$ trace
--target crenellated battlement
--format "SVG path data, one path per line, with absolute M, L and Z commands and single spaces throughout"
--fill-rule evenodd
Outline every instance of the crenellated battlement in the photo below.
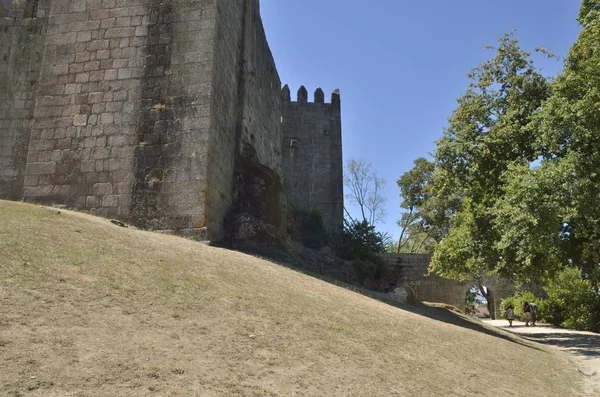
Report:
M 291 101 L 291 92 L 289 87 L 286 83 L 282 89 L 281 93 L 281 97 L 283 102 L 287 102 L 301 104 L 326 104 L 333 105 L 339 107 L 340 105 L 340 93 L 339 89 L 335 89 L 332 93 L 330 98 L 330 102 L 325 102 L 325 96 L 324 92 L 320 87 L 316 89 L 313 95 L 313 102 L 309 102 L 308 93 L 307 89 L 303 85 L 298 89 L 297 94 L 296 101 Z
M 342 131 L 340 93 L 337 89 L 332 92 L 330 102 L 325 102 L 325 92 L 319 87 L 313 92 L 313 102 L 309 102 L 307 87 L 302 86 L 298 89 L 296 101 L 292 101 L 289 86 L 282 87 L 282 122 L 284 143 L 282 149 L 283 155 L 284 187 L 289 199 L 302 207 L 321 211 L 323 218 L 331 233 L 335 234 L 339 232 L 343 223 L 343 171 L 342 148 Z

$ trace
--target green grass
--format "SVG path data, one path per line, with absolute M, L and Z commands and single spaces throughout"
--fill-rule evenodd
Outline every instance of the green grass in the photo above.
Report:
M 0 200 L 0 396 L 195 396 L 522 396 L 579 396 L 579 378 L 569 364 L 544 348 L 498 331 L 493 331 L 448 311 L 409 311 L 389 305 L 261 259 L 170 236 L 123 228 L 92 216 Z

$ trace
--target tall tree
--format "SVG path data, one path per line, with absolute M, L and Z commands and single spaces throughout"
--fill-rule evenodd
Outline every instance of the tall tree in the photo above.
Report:
M 385 210 L 386 197 L 383 194 L 383 189 L 385 185 L 386 181 L 378 176 L 376 172 L 372 170 L 372 164 L 363 160 L 351 159 L 346 163 L 344 182 L 349 192 L 345 197 L 358 206 L 362 220 L 369 225 L 374 226 L 378 223 L 383 222 L 386 215 Z
M 536 160 L 539 155 L 536 149 L 537 129 L 532 118 L 550 94 L 549 81 L 535 68 L 530 53 L 522 50 L 512 34 L 505 34 L 499 41 L 494 57 L 472 70 L 469 75 L 471 81 L 464 95 L 458 99 L 458 108 L 454 111 L 444 134 L 437 144 L 431 194 L 439 213 L 449 215 L 450 227 L 448 233 L 436 247 L 431 268 L 440 275 L 457 279 L 478 278 L 484 273 L 506 270 L 498 265 L 502 260 L 501 252 L 496 248 L 501 236 L 495 227 L 495 204 L 503 195 L 505 183 L 504 174 L 513 165 L 527 166 Z
M 435 167 L 434 163 L 424 158 L 417 158 L 414 162 L 414 167 L 410 170 L 402 175 L 397 182 L 400 189 L 400 194 L 402 198 L 401 207 L 404 210 L 399 221 L 397 222 L 401 229 L 399 240 L 395 246 L 396 252 L 404 252 L 413 253 L 430 251 L 439 236 L 437 232 L 437 228 L 433 227 L 431 207 L 426 205 L 429 198 L 429 190 L 433 174 Z
M 537 167 L 515 167 L 505 176 L 508 181 L 505 197 L 497 206 L 499 215 L 496 227 L 503 235 L 499 247 L 505 256 L 516 262 L 518 270 L 524 273 L 537 271 L 538 275 L 552 274 L 563 265 L 576 266 L 597 288 L 600 283 L 600 150 L 600 0 L 583 0 L 578 19 L 582 27 L 579 37 L 572 47 L 566 60 L 564 71 L 552 82 L 552 94 L 536 117 L 535 124 L 540 130 L 538 144 L 543 159 Z

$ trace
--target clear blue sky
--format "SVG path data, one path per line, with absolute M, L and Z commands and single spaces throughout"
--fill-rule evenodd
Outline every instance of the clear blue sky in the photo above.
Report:
M 468 71 L 493 54 L 482 46 L 495 43 L 496 38 L 514 29 L 523 47 L 531 50 L 540 45 L 562 56 L 566 55 L 580 30 L 576 18 L 580 2 L 575 0 L 436 0 L 430 1 L 408 0 L 301 0 L 261 0 L 261 11 L 268 39 L 274 55 L 282 82 L 289 84 L 293 93 L 304 84 L 311 95 L 317 87 L 322 87 L 327 95 L 336 88 L 341 89 L 342 101 L 344 159 L 359 158 L 371 162 L 376 172 L 387 181 L 387 221 L 379 229 L 399 235 L 395 221 L 399 218 L 399 191 L 396 182 L 400 175 L 410 169 L 415 158 L 429 155 L 434 149 L 434 141 L 441 136 L 458 98 L 466 88 Z M 561 69 L 560 62 L 543 60 L 539 64 L 551 76 Z

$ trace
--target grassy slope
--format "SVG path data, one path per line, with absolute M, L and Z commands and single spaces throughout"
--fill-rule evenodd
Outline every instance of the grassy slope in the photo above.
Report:
M 565 362 L 537 345 L 526 345 L 442 322 L 393 307 L 260 259 L 173 237 L 121 228 L 99 218 L 0 200 L 0 396 L 45 396 L 194 395 L 291 396 L 314 395 L 343 396 L 578 396 L 578 378 Z

